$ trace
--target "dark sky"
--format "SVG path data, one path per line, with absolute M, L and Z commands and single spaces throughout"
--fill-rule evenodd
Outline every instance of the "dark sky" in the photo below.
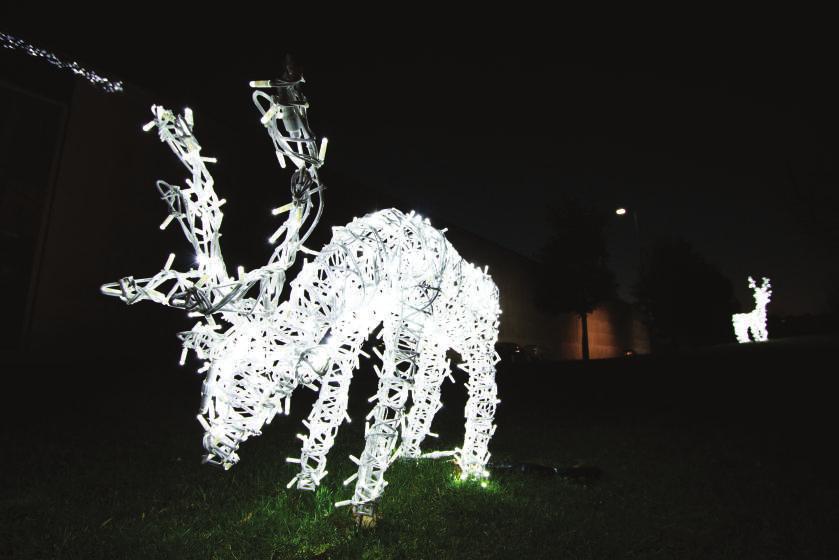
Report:
M 609 210 L 621 205 L 637 211 L 643 244 L 663 236 L 683 236 L 731 279 L 742 304 L 752 305 L 745 283 L 747 274 L 771 276 L 775 288 L 774 313 L 818 312 L 837 293 L 836 230 L 838 123 L 835 42 L 823 33 L 735 33 L 724 40 L 710 32 L 679 39 L 645 40 L 642 46 L 627 38 L 526 42 L 504 35 L 450 45 L 404 40 L 349 42 L 318 32 L 316 40 L 281 44 L 282 26 L 273 33 L 240 33 L 168 28 L 169 41 L 159 41 L 154 29 L 91 25 L 85 28 L 52 25 L 1 28 L 74 58 L 99 71 L 156 93 L 164 104 L 187 105 L 246 134 L 259 135 L 247 80 L 277 76 L 284 52 L 294 52 L 304 69 L 315 132 L 330 137 L 329 158 L 323 173 L 331 189 L 340 189 L 328 172 L 395 194 L 418 210 L 453 222 L 526 255 L 535 255 L 550 233 L 545 209 L 563 192 L 576 193 Z M 625 295 L 638 267 L 638 241 L 630 218 L 616 218 L 609 233 L 612 257 Z

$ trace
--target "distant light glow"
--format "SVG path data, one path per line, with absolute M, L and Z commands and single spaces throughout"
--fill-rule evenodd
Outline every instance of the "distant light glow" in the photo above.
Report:
M 615 212 L 616 214 L 621 216 L 626 214 L 627 212 L 628 211 L 624 208 L 617 208 Z
M 327 474 L 326 457 L 347 414 L 349 385 L 363 353 L 361 346 L 378 325 L 384 349 L 373 348 L 382 365 L 374 368 L 380 380 L 373 407 L 365 419 L 365 447 L 360 457 L 349 456 L 359 470 L 343 483 L 355 482 L 354 496 L 335 505 L 352 505 L 357 515 L 371 515 L 387 484 L 383 474 L 396 458 L 455 457 L 462 478 L 487 479 L 488 444 L 495 431 L 494 416 L 498 401 L 495 373 L 499 310 L 499 291 L 487 272 L 463 260 L 443 234 L 418 215 L 391 209 L 374 212 L 333 230 L 332 241 L 317 253 L 302 245 L 322 214 L 321 185 L 317 174 L 326 152 L 326 139 L 319 144 L 305 123 L 306 104 L 294 81 L 255 81 L 256 86 L 284 88 L 283 95 L 270 96 L 258 91 L 253 96 L 281 163 L 287 158 L 297 167 L 292 177 L 292 202 L 271 212 L 287 216 L 270 240 L 278 243 L 267 265 L 250 271 L 238 266 L 235 277 L 228 274 L 219 243 L 223 200 L 216 195 L 201 147 L 193 134 L 194 114 L 190 111 L 181 116 L 154 105 L 152 126 L 190 172 L 185 188 L 158 181 L 158 189 L 170 212 L 162 227 L 177 221 L 195 251 L 194 267 L 184 273 L 172 269 L 174 254 L 154 277 L 141 279 L 129 277 L 102 287 L 103 292 L 131 304 L 145 300 L 185 310 L 199 320 L 192 329 L 179 335 L 183 343 L 182 365 L 190 349 L 203 364 L 198 371 L 206 374 L 202 390 L 203 401 L 198 419 L 204 429 L 205 461 L 228 469 L 238 461 L 238 446 L 281 413 L 288 414 L 291 394 L 300 384 L 318 392 L 318 397 L 306 421 L 301 454 L 286 461 L 299 465 L 299 472 L 287 486 L 314 491 Z M 432 420 L 441 406 L 441 385 L 446 378 L 453 380 L 446 351 L 452 347 L 464 358 L 460 368 L 469 374 L 464 445 L 451 451 L 422 452 L 420 446 L 431 431 Z M 288 301 L 280 300 L 287 273 L 300 251 L 313 255 L 291 282 Z
M 750 312 L 731 315 L 736 338 L 739 343 L 746 343 L 756 341 L 768 341 L 767 318 L 766 307 L 770 300 L 772 293 L 770 281 L 767 277 L 762 278 L 762 283 L 759 287 L 752 277 L 748 277 L 748 282 L 753 291 L 753 295 L 755 302 L 755 308 Z
M 43 59 L 49 63 L 61 69 L 66 69 L 84 78 L 92 84 L 97 86 L 107 92 L 112 93 L 123 91 L 123 83 L 120 81 L 113 81 L 81 66 L 75 61 L 66 62 L 58 58 L 58 56 L 50 52 L 32 45 L 23 40 L 0 31 L 0 41 L 5 48 L 22 51 L 34 57 Z

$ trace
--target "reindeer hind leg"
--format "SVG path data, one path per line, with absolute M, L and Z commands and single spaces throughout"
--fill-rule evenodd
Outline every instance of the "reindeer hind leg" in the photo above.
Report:
M 495 347 L 498 335 L 498 291 L 490 278 L 485 274 L 473 280 L 475 292 L 468 291 L 471 302 L 453 311 L 457 316 L 451 338 L 455 343 L 455 349 L 462 355 L 464 362 L 459 366 L 470 375 L 467 387 L 469 395 L 465 409 L 465 436 L 463 446 L 455 453 L 461 472 L 461 478 L 485 478 L 488 474 L 485 468 L 489 458 L 488 444 L 495 431 L 494 416 L 498 401 L 495 377 L 497 358 Z
M 461 470 L 461 477 L 465 479 L 469 477 L 484 478 L 486 474 L 485 467 L 489 459 L 488 444 L 495 431 L 494 418 L 497 402 L 497 386 L 495 380 L 495 359 L 494 346 L 484 344 L 468 347 L 465 352 L 466 360 L 460 367 L 470 375 L 467 387 L 469 395 L 465 410 L 466 422 L 464 444 L 457 454 L 457 460 Z
M 444 346 L 441 341 L 426 338 L 423 343 L 416 375 L 411 393 L 413 404 L 408 414 L 402 438 L 400 456 L 404 458 L 418 458 L 422 455 L 420 447 L 426 436 L 433 435 L 430 430 L 435 414 L 442 408 L 441 395 L 441 386 L 443 381 L 450 373 L 450 365 L 445 355 Z

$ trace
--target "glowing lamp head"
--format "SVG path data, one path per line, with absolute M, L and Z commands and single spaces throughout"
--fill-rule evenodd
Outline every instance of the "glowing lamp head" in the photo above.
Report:
M 627 212 L 628 211 L 624 208 L 622 206 L 621 208 L 617 208 L 615 211 L 616 215 L 622 216 L 626 214 Z

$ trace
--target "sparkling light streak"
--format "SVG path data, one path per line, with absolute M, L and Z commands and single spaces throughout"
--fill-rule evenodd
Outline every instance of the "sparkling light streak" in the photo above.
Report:
M 5 48 L 22 51 L 36 58 L 40 58 L 53 65 L 61 69 L 66 69 L 84 78 L 92 84 L 97 86 L 109 93 L 119 92 L 123 91 L 123 83 L 120 81 L 113 81 L 81 66 L 77 62 L 73 61 L 67 62 L 62 60 L 55 54 L 32 45 L 23 40 L 0 31 L 0 42 Z
M 740 313 L 732 315 L 732 321 L 736 338 L 739 343 L 746 343 L 754 341 L 764 341 L 768 340 L 767 319 L 766 307 L 770 300 L 772 293 L 770 281 L 767 277 L 762 278 L 762 283 L 759 287 L 751 276 L 748 279 L 749 286 L 753 291 L 753 295 L 755 302 L 755 307 L 751 312 L 745 313 Z
M 397 458 L 454 457 L 464 478 L 485 479 L 497 399 L 495 372 L 499 309 L 498 290 L 488 273 L 463 260 L 443 234 L 418 215 L 391 209 L 372 213 L 333 230 L 332 241 L 317 253 L 303 246 L 322 212 L 321 184 L 317 174 L 326 152 L 326 139 L 319 143 L 309 129 L 306 114 L 308 105 L 299 87 L 302 80 L 287 73 L 283 80 L 251 82 L 254 87 L 275 89 L 271 95 L 256 90 L 253 97 L 282 165 L 287 160 L 295 165 L 291 186 L 292 202 L 271 212 L 287 215 L 285 222 L 270 238 L 279 242 L 266 266 L 248 271 L 239 266 L 234 277 L 228 274 L 218 241 L 223 214 L 200 145 L 194 137 L 192 112 L 180 116 L 154 105 L 152 126 L 190 171 L 185 188 L 158 181 L 158 189 L 170 212 L 161 228 L 176 220 L 193 247 L 195 265 L 184 273 L 172 269 L 174 256 L 170 255 L 161 271 L 149 279 L 124 278 L 101 289 L 129 304 L 145 300 L 183 309 L 199 320 L 192 329 L 179 335 L 183 343 L 182 364 L 191 349 L 203 363 L 198 372 L 206 372 L 199 420 L 204 429 L 205 461 L 229 468 L 239 460 L 238 447 L 280 413 L 288 414 L 292 392 L 301 384 L 318 392 L 318 398 L 303 426 L 301 456 L 286 459 L 300 467 L 288 486 L 313 491 L 327 474 L 326 457 L 347 414 L 348 390 L 366 339 L 380 324 L 384 351 L 374 350 L 381 363 L 374 368 L 379 378 L 378 391 L 369 400 L 375 404 L 365 419 L 365 445 L 360 457 L 349 457 L 359 468 L 344 484 L 356 483 L 352 497 L 335 505 L 352 505 L 356 515 L 371 516 L 384 489 L 386 468 Z M 465 435 L 463 447 L 423 454 L 421 447 L 441 406 L 440 387 L 445 378 L 452 379 L 446 351 L 452 347 L 464 358 L 460 367 L 469 374 Z M 290 299 L 280 300 L 287 272 L 300 251 L 313 255 L 290 285 Z

